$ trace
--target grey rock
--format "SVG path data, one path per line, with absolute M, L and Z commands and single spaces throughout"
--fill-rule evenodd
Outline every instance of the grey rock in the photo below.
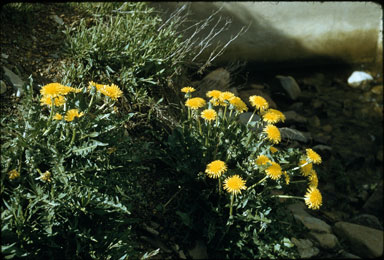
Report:
M 369 214 L 361 214 L 348 221 L 355 224 L 356 224 L 365 226 L 380 230 L 383 230 L 383 227 L 377 217 Z
M 192 258 L 193 259 L 208 259 L 207 249 L 206 246 L 203 241 L 199 240 L 197 240 L 193 249 L 188 250 L 189 254 Z
M 303 202 L 299 201 L 299 202 L 294 203 L 287 206 L 288 209 L 294 214 L 300 215 L 303 216 L 310 217 L 312 216 L 308 213 L 307 213 L 305 204 Z
M 355 255 L 350 253 L 343 250 L 343 251 L 340 256 L 343 258 L 348 259 L 361 259 L 361 257 Z
M 337 222 L 334 226 L 333 230 L 338 237 L 344 239 L 349 245 L 353 253 L 363 258 L 374 258 L 379 257 L 383 255 L 383 231 L 364 226 L 346 222 Z
M 2 80 L 0 80 L 0 95 L 2 95 L 7 91 L 7 87 L 5 82 Z
M 310 216 L 306 216 L 295 214 L 294 213 L 294 218 L 300 222 L 307 228 L 312 231 L 320 233 L 331 233 L 332 229 L 330 225 L 329 225 L 325 222 L 324 221 L 314 217 Z
M 365 203 L 363 207 L 363 211 L 370 214 L 374 215 L 379 218 L 383 218 L 383 181 L 380 181 L 380 182 L 377 186 L 374 192 L 368 199 Z
M 317 247 L 314 247 L 312 242 L 308 239 L 297 239 L 293 237 L 291 240 L 293 244 L 295 244 L 299 253 L 301 258 L 310 258 L 318 255 L 320 251 Z
M 4 74 L 10 81 L 13 85 L 16 90 L 17 93 L 16 96 L 19 97 L 24 94 L 24 92 L 23 88 L 24 82 L 20 77 L 4 66 L 3 65 Z
M 312 147 L 313 150 L 322 151 L 331 151 L 333 150 L 332 147 L 325 145 L 319 144 L 317 145 Z
M 290 76 L 285 76 L 277 75 L 276 78 L 279 79 L 281 84 L 287 93 L 289 97 L 293 100 L 295 100 L 300 96 L 301 92 L 301 90 L 298 84 L 294 78 Z
M 63 25 L 64 23 L 64 22 L 59 16 L 55 15 L 51 15 L 51 17 L 54 21 L 60 25 Z
M 288 111 L 282 113 L 285 115 L 286 119 L 287 122 L 292 121 L 290 122 L 305 123 L 307 122 L 307 118 L 303 116 L 292 110 Z
M 310 238 L 314 239 L 319 245 L 321 248 L 326 249 L 334 249 L 339 243 L 337 237 L 333 234 L 325 233 L 309 232 L 308 234 Z
M 244 112 L 239 115 L 239 122 L 243 124 L 247 124 L 249 120 L 253 113 L 251 112 Z M 260 116 L 255 113 L 252 118 L 251 122 L 255 122 L 260 120 Z M 254 127 L 252 127 L 249 129 L 261 131 L 262 129 L 262 127 L 257 128 L 256 126 Z
M 229 91 L 230 83 L 230 73 L 222 67 L 211 72 L 203 78 L 200 82 L 197 87 L 198 89 L 195 96 L 206 98 L 206 92 L 211 91 L 209 90 Z
M 1 57 L 4 59 L 8 59 L 9 55 L 5 54 L 6 53 L 1 53 Z
M 281 127 L 283 128 L 279 128 L 281 134 L 281 138 L 283 139 L 294 140 L 301 142 L 306 143 L 308 142 L 308 138 L 301 132 L 298 130 L 286 127 Z
M 351 74 L 347 81 L 349 86 L 350 86 L 353 88 L 363 87 L 366 83 L 373 80 L 373 77 L 369 74 L 365 72 L 360 71 L 356 71 Z

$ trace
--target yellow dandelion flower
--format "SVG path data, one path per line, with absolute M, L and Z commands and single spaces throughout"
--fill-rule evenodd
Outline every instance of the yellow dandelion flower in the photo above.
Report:
M 226 91 L 227 92 L 222 92 L 219 96 L 219 101 L 222 103 L 219 105 L 227 106 L 228 103 L 231 98 L 235 97 L 235 96 L 232 92 Z M 225 102 L 226 101 L 228 102 Z
M 304 199 L 307 206 L 311 209 L 319 209 L 322 204 L 322 196 L 320 192 L 317 188 L 313 187 L 309 187 L 307 190 L 307 192 L 305 195 Z
M 55 97 L 59 95 L 63 95 L 65 92 L 65 86 L 59 83 L 51 83 L 46 85 L 45 85 L 40 89 L 40 93 L 44 96 Z
M 271 153 L 273 154 L 279 151 L 278 149 L 272 146 L 270 148 Z
M 20 173 L 15 169 L 11 170 L 9 173 L 8 171 L 9 179 L 12 180 L 13 180 L 20 177 Z
M 215 160 L 207 165 L 205 172 L 207 173 L 210 178 L 218 178 L 224 173 L 228 170 L 227 169 L 226 163 L 220 160 Z
M 268 109 L 269 105 L 268 103 L 263 97 L 254 95 L 249 97 L 249 100 L 252 106 L 253 106 L 257 109 L 261 111 Z
M 269 124 L 264 128 L 264 132 L 267 134 L 267 138 L 271 141 L 276 144 L 280 142 L 281 140 L 281 135 L 279 130 L 276 126 Z
M 64 86 L 63 95 L 65 95 L 72 92 L 73 93 L 78 93 L 82 91 L 82 89 L 75 88 L 67 86 Z
M 269 161 L 270 162 L 269 158 L 267 156 L 263 155 L 259 155 L 256 159 L 256 164 L 260 166 L 262 165 L 266 165 Z
M 188 107 L 192 109 L 196 109 L 195 110 L 202 107 L 206 104 L 206 101 L 204 99 L 197 97 L 196 98 L 192 98 L 188 99 L 187 100 L 185 104 Z
M 284 171 L 283 174 L 285 178 L 286 185 L 289 185 L 290 181 L 290 176 L 286 173 L 288 172 Z
M 46 182 L 50 182 L 52 181 L 51 177 L 51 173 L 48 171 L 47 171 L 41 175 L 40 179 Z
M 191 87 L 185 87 L 181 89 L 181 92 L 187 93 L 191 93 L 195 91 L 195 88 Z
M 53 98 L 54 100 L 54 105 L 58 107 L 64 105 L 66 101 L 65 97 L 61 95 L 56 96 L 58 97 Z M 45 105 L 50 106 L 52 105 L 52 97 L 48 96 L 44 96 L 40 99 L 41 105 Z
M 218 90 L 210 90 L 212 91 L 208 91 L 206 94 L 206 96 L 211 98 L 218 99 L 219 99 L 219 97 L 222 92 Z
M 56 120 L 62 120 L 63 116 L 61 114 L 57 113 L 56 113 L 54 117 L 53 115 L 53 119 Z
M 228 192 L 237 195 L 235 194 L 241 193 L 242 188 L 244 191 L 246 188 L 245 184 L 246 182 L 238 175 L 233 175 L 233 176 L 226 178 L 223 185 L 224 189 Z
M 308 177 L 309 181 L 309 186 L 312 187 L 317 188 L 318 184 L 318 178 L 317 174 L 315 170 L 312 170 L 309 175 Z
M 305 160 L 300 160 L 299 163 L 300 170 L 303 176 L 307 176 L 311 173 L 312 169 L 312 163 L 309 163 Z M 302 165 L 307 164 L 304 166 Z
M 80 117 L 84 115 L 83 112 L 79 113 L 78 109 L 72 109 L 68 111 L 67 112 L 64 118 L 67 122 L 70 122 L 74 120 L 76 116 L 77 117 Z
M 113 84 L 111 85 L 106 85 L 102 88 L 99 89 L 99 93 L 100 92 L 106 96 L 110 97 L 112 100 L 116 100 L 120 97 L 121 97 L 123 93 L 117 85 Z
M 311 149 L 306 149 L 307 158 L 312 162 L 315 164 L 319 164 L 323 161 L 322 160 L 319 154 L 318 154 L 314 151 Z
M 263 117 L 263 121 L 266 121 L 268 123 L 272 123 L 270 124 L 276 123 L 280 121 L 284 122 L 285 120 L 285 115 L 281 112 L 275 109 L 269 109 L 264 113 L 262 117 Z
M 279 164 L 275 162 L 271 162 L 272 165 L 270 166 L 266 169 L 266 173 L 271 179 L 276 180 L 280 178 L 282 174 L 282 170 L 280 165 Z
M 216 111 L 212 109 L 205 109 L 203 112 L 202 110 L 201 117 L 207 121 L 211 121 L 216 119 L 217 115 Z
M 232 97 L 229 101 L 234 107 L 238 113 L 243 113 L 243 112 L 248 110 L 248 108 L 245 103 L 240 99 L 242 98 L 236 97 Z

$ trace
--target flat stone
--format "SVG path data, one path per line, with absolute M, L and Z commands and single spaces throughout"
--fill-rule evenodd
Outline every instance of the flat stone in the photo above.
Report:
M 318 243 L 321 248 L 326 249 L 331 249 L 335 248 L 338 244 L 338 240 L 336 236 L 333 234 L 325 233 L 309 232 L 308 235 Z
M 292 121 L 290 122 L 305 123 L 307 122 L 307 118 L 303 116 L 292 110 L 288 111 L 282 113 L 285 115 L 286 119 L 287 122 Z
M 301 258 L 310 258 L 318 255 L 320 251 L 317 247 L 314 247 L 312 242 L 308 239 L 297 239 L 293 237 L 294 238 L 291 238 L 292 243 L 296 245 L 298 252 L 299 253 Z
M 310 216 L 305 216 L 297 214 L 294 214 L 294 218 L 300 222 L 307 228 L 311 231 L 314 231 L 320 233 L 331 233 L 332 229 L 330 225 L 329 225 L 325 222 L 324 221 L 314 217 Z
M 17 92 L 17 96 L 20 97 L 24 92 L 23 88 L 24 82 L 20 77 L 10 70 L 4 66 L 3 65 L 4 74 L 11 82 L 14 87 L 15 88 Z
M 301 90 L 298 84 L 294 78 L 290 76 L 285 76 L 277 75 L 276 78 L 279 79 L 282 86 L 284 88 L 288 95 L 292 100 L 296 100 L 300 95 L 301 94 Z
M 337 222 L 334 226 L 334 231 L 336 235 L 340 238 L 344 239 L 349 245 L 353 253 L 363 258 L 375 258 L 379 257 L 383 255 L 383 231 L 364 226 L 346 222 Z
M 279 128 L 281 134 L 281 138 L 283 139 L 294 140 L 305 143 L 309 142 L 308 141 L 307 137 L 301 132 L 298 130 L 286 127 L 281 127 L 283 128 Z

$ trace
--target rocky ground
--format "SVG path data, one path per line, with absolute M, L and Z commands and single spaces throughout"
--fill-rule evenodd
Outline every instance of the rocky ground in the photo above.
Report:
M 301 70 L 258 71 L 249 64 L 233 74 L 228 66 L 214 71 L 193 83 L 200 86 L 208 85 L 223 89 L 229 89 L 235 92 L 244 100 L 251 95 L 262 95 L 267 98 L 270 104 L 286 114 L 287 120 L 281 126 L 283 137 L 283 145 L 314 149 L 322 156 L 324 161 L 319 170 L 319 187 L 323 194 L 324 206 L 318 211 L 308 211 L 301 203 L 293 204 L 290 208 L 298 222 L 308 229 L 308 233 L 296 237 L 292 240 L 297 246 L 302 257 L 338 258 L 379 257 L 383 251 L 383 190 L 382 186 L 383 160 L 383 88 L 382 77 L 377 77 L 365 84 L 352 87 L 346 82 L 354 70 L 350 68 L 333 69 L 316 68 Z M 69 10 L 57 4 L 47 4 L 45 10 L 34 13 L 33 17 L 25 18 L 24 23 L 16 22 L 10 17 L 1 20 L 1 113 L 13 113 L 15 105 L 22 95 L 22 86 L 31 74 L 35 83 L 43 85 L 56 80 L 55 67 L 63 61 L 62 48 L 62 34 L 63 24 L 75 23 L 82 14 L 75 10 Z M 178 257 L 183 258 L 189 254 L 193 259 L 206 254 L 203 244 L 198 243 L 194 249 L 181 251 L 169 243 L 160 241 L 159 224 L 151 223 L 146 229 L 151 236 L 144 236 L 142 240 L 156 248 L 159 247 L 170 255 L 178 251 Z

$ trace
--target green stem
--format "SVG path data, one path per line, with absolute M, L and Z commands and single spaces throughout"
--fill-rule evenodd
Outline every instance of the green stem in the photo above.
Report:
M 307 162 L 304 164 L 299 166 L 292 169 L 292 171 L 297 170 L 309 164 L 311 162 Z
M 259 184 L 265 181 L 268 177 L 269 176 L 266 176 L 258 182 L 254 184 L 247 188 L 248 189 L 252 189 L 253 188 Z
M 221 185 L 221 179 L 219 176 L 218 180 L 219 190 L 219 196 L 221 196 L 221 190 L 222 192 Z
M 198 117 L 197 119 L 199 127 L 199 132 L 201 136 L 202 134 L 201 125 L 200 120 Z
M 252 114 L 247 123 L 247 125 L 251 122 L 256 111 L 255 109 Z
M 303 197 L 296 196 L 286 195 L 272 195 L 271 197 L 286 198 L 298 199 L 302 200 L 305 198 Z
M 226 121 L 226 113 L 228 105 L 226 107 L 225 105 L 223 117 L 223 121 Z
M 75 139 L 76 134 L 76 130 L 77 129 L 73 128 L 73 132 L 71 142 L 70 142 L 69 146 L 70 148 L 73 144 Z
M 50 116 L 47 123 L 47 129 L 49 126 L 51 121 L 52 121 L 54 110 L 54 106 L 55 108 L 54 103 L 54 99 L 52 96 L 51 101 L 51 107 Z
M 233 205 L 234 199 L 234 195 L 232 192 L 231 196 L 230 211 L 230 217 L 232 217 Z

